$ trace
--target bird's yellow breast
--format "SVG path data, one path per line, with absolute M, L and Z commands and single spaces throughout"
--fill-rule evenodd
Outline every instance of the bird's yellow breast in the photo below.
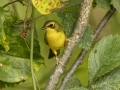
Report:
M 55 30 L 51 29 L 47 29 L 49 30 L 46 30 L 46 39 L 48 43 L 48 45 L 53 51 L 56 50 L 57 50 L 64 46 L 66 38 L 64 31 L 64 30 L 59 31 L 59 32 Z

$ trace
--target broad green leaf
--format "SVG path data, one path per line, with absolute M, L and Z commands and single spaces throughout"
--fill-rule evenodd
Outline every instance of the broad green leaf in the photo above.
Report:
M 78 6 L 73 6 L 75 7 L 71 7 L 62 11 L 57 12 L 57 14 L 61 19 L 61 23 L 66 32 L 67 37 L 70 37 L 71 33 L 72 33 L 76 24 L 78 18 L 79 12 L 80 7 Z
M 26 34 L 26 38 L 23 38 L 21 35 L 21 34 L 23 30 L 23 24 L 16 24 L 17 18 L 11 13 L 8 14 L 6 13 L 10 11 L 7 11 L 1 16 L 5 18 L 5 19 L 0 26 L 1 27 L 5 27 L 0 31 L 4 32 L 6 38 L 5 41 L 7 41 L 9 48 L 9 49 L 6 53 L 5 49 L 6 49 L 1 43 L 0 46 L 0 78 L 1 82 L 0 83 L 3 82 L 0 87 L 4 86 L 6 84 L 13 85 L 17 84 L 17 83 L 25 80 L 31 76 L 30 63 L 30 32 L 29 28 Z M 38 40 L 36 36 L 34 38 L 34 45 L 33 58 L 34 56 L 33 65 L 34 71 L 38 71 L 40 67 L 40 64 L 44 63 L 43 58 L 40 54 L 40 48 Z M 0 37 L 3 37 L 3 33 L 0 33 Z M 2 38 L 0 38 L 0 41 L 4 39 Z M 7 18 L 6 16 L 7 14 Z
M 70 89 L 71 90 L 71 88 L 80 88 L 78 87 L 82 86 L 80 80 L 75 76 L 72 77 L 66 82 L 64 90 L 69 90 Z
M 0 68 L 0 74 L 1 72 L 0 76 L 0 80 L 7 82 L 19 82 L 23 80 L 25 80 L 29 77 L 31 76 L 30 67 L 30 60 L 28 59 L 24 59 L 20 57 L 14 57 L 16 56 L 7 55 L 6 53 L 2 53 L 1 51 L 0 55 L 1 59 L 0 60 L 1 67 Z
M 120 36 L 118 35 L 113 35 L 115 36 L 110 35 L 104 38 L 95 45 L 95 46 L 90 53 L 88 62 L 89 66 L 88 64 L 88 69 L 90 81 L 91 82 L 93 83 L 94 82 L 100 77 L 104 75 L 109 72 L 115 68 L 119 66 L 120 60 Z
M 92 41 L 93 33 L 91 28 L 90 25 L 88 25 L 85 31 L 79 44 L 79 47 L 81 47 L 87 50 L 88 49 L 89 49 L 92 43 Z
M 91 84 L 91 85 L 93 89 L 94 90 L 120 90 L 120 66 L 116 68 L 102 77 L 97 80 L 94 84 Z
M 97 5 L 102 8 L 106 8 L 105 9 L 110 7 L 111 0 L 96 0 Z
M 112 3 L 114 7 L 115 7 L 118 12 L 120 12 L 120 0 L 112 0 Z

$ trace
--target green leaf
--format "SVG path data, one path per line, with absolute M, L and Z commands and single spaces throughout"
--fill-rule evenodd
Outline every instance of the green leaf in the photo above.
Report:
M 61 3 L 65 5 L 64 6 L 63 8 L 70 7 L 77 5 L 81 5 L 80 4 L 82 0 L 62 0 Z
M 4 48 L 6 52 L 10 49 L 9 42 L 7 39 L 7 33 L 8 35 L 10 31 L 8 30 L 9 31 L 5 31 L 5 28 L 8 27 L 8 28 L 12 26 L 12 24 L 14 24 L 17 20 L 17 16 L 14 14 L 15 13 L 9 10 L 3 10 L 1 7 L 0 12 L 0 46 L 1 44 Z
M 79 87 L 75 87 L 77 88 L 66 89 L 69 90 L 89 90 L 87 88 Z
M 17 85 L 21 82 L 11 83 L 0 81 L 0 89 L 7 87 L 5 86 L 12 87 L 15 85 Z M 24 81 L 25 80 L 21 81 L 24 82 Z
M 16 24 L 17 19 L 16 16 L 15 17 L 13 13 L 7 13 L 10 11 L 3 11 L 5 12 L 0 18 L 3 17 L 4 19 L 0 25 L 0 27 L 1 27 L 3 27 L 3 30 L 0 29 L 0 31 L 4 33 L 1 33 L 0 32 L 0 37 L 1 37 L 5 36 L 5 40 L 2 38 L 0 38 L 0 42 L 3 42 L 1 41 L 5 41 L 9 44 L 7 44 L 9 47 L 9 51 L 8 49 L 6 53 L 6 51 L 5 44 L 2 44 L 0 43 L 0 78 L 1 82 L 0 83 L 2 83 L 0 87 L 5 86 L 7 84 L 11 86 L 12 85 L 18 84 L 18 82 L 24 81 L 30 77 L 31 76 L 30 63 L 30 32 L 29 28 L 25 29 L 27 30 L 25 33 L 25 38 L 22 37 L 23 29 L 23 23 L 21 24 Z M 43 57 L 41 56 L 40 52 L 40 48 L 39 43 L 36 35 L 34 38 L 34 45 L 33 58 L 34 56 L 33 65 L 34 71 L 38 71 L 40 67 L 41 64 L 44 63 Z M 2 10 L 1 12 L 3 12 Z
M 57 14 L 61 19 L 61 23 L 63 27 L 66 31 L 66 33 L 67 37 L 71 37 L 70 36 L 73 31 L 76 24 L 78 18 L 79 12 L 80 7 L 78 6 L 74 6 L 72 7 L 71 7 L 67 9 L 65 9 L 62 11 L 57 12 Z
M 97 4 L 96 1 L 97 0 L 93 0 L 92 5 L 93 8 L 95 8 Z
M 1 56 L 0 62 L 1 66 L 0 71 L 1 75 L 0 73 L 0 80 L 7 82 L 19 82 L 23 80 L 25 80 L 29 77 L 31 76 L 30 67 L 30 60 L 28 59 L 24 59 L 20 57 L 16 57 L 14 56 L 8 55 L 5 53 L 0 53 L 0 58 Z
M 5 39 L 7 39 L 6 34 L 4 30 L 4 24 L 3 26 L 5 19 L 4 15 L 8 14 L 9 13 L 5 13 L 7 12 L 1 8 L 0 11 L 0 45 L 2 45 L 5 49 L 6 52 L 10 49 L 9 44 L 9 42 Z M 8 10 L 8 12 L 9 12 L 9 11 Z
M 71 78 L 66 82 L 64 90 L 68 90 L 72 88 L 77 88 L 81 86 L 82 86 L 80 80 L 75 76 L 74 76 Z
M 110 7 L 111 0 L 96 0 L 97 5 L 102 8 L 106 8 L 105 9 Z
M 108 73 L 102 77 L 100 79 L 99 77 L 99 81 L 98 79 L 94 84 L 91 84 L 91 85 L 93 89 L 94 90 L 120 90 L 120 66 L 116 68 L 109 73 Z
M 104 75 L 109 72 L 115 68 L 119 66 L 120 60 L 120 36 L 118 35 L 113 35 L 115 36 L 110 35 L 104 38 L 95 45 L 95 46 L 90 53 L 88 63 L 88 69 L 90 81 L 91 82 L 93 83 L 94 82 L 100 77 Z
M 112 3 L 114 7 L 115 7 L 118 12 L 120 12 L 120 0 L 112 0 Z
M 87 50 L 89 49 L 92 43 L 93 32 L 92 31 L 90 25 L 88 25 L 85 31 L 79 44 L 79 47 L 81 47 Z

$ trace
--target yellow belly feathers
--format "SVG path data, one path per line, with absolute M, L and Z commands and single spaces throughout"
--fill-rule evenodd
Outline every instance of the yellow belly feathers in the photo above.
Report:
M 50 29 L 46 31 L 46 39 L 48 43 L 48 45 L 52 50 L 54 54 L 57 54 L 56 50 L 57 50 L 64 46 L 66 38 L 64 31 L 56 32 L 58 31 Z M 48 38 L 49 38 L 49 39 L 48 40 Z

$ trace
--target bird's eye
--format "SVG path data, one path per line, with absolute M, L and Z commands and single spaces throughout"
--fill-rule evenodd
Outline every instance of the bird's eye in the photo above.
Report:
M 47 25 L 49 26 L 47 27 L 54 28 L 54 24 L 49 24 L 51 25 Z
M 55 25 L 51 24 L 50 23 L 50 27 L 53 27 Z

